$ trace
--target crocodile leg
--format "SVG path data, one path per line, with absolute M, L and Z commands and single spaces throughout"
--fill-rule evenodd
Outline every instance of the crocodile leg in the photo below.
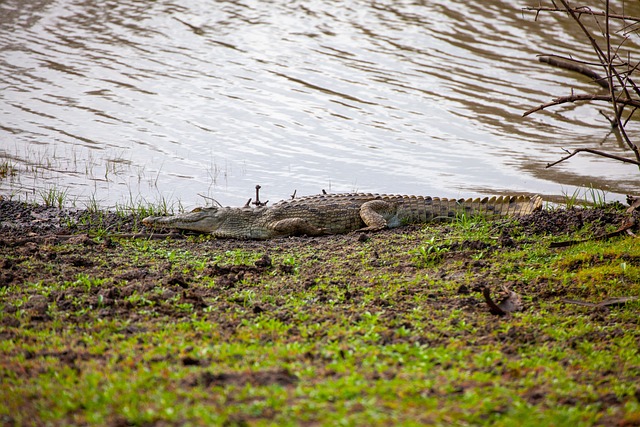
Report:
M 270 225 L 270 228 L 279 234 L 291 236 L 298 235 L 304 235 L 315 236 L 327 234 L 325 229 L 316 227 L 305 220 L 297 217 L 279 220 Z
M 384 215 L 386 213 L 388 218 L 389 217 L 394 214 L 396 209 L 394 205 L 382 200 L 374 200 L 363 203 L 360 209 L 360 217 L 367 226 L 356 231 L 375 231 L 387 228 L 388 225 L 387 220 Z

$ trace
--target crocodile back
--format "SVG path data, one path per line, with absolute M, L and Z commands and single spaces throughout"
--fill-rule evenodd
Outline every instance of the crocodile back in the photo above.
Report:
M 494 217 L 527 215 L 542 207 L 542 197 L 535 195 L 501 196 L 480 198 L 454 199 L 424 196 L 379 194 L 371 193 L 345 193 L 341 194 L 320 194 L 282 201 L 273 205 L 272 220 L 295 216 L 303 217 L 315 226 L 326 229 L 330 233 L 350 232 L 365 226 L 360 215 L 360 209 L 365 203 L 378 200 L 385 202 L 391 208 L 381 213 L 387 222 L 387 227 L 391 228 L 410 223 L 422 223 L 445 218 L 454 218 L 462 214 L 472 216 Z
M 368 195 L 367 194 L 322 194 L 281 201 L 275 204 L 265 214 L 262 219 L 262 223 L 269 228 L 280 221 L 292 218 L 298 218 L 313 227 L 323 230 L 323 234 L 338 234 L 357 230 L 365 226 L 360 214 L 360 207 L 366 202 L 375 199 L 379 195 Z M 281 234 L 287 234 L 286 230 Z

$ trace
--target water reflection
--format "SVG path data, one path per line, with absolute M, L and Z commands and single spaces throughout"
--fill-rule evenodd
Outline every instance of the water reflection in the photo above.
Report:
M 576 75 L 537 63 L 536 54 L 556 52 L 587 58 L 590 54 L 579 33 L 559 16 L 549 14 L 537 22 L 511 3 L 494 0 L 483 4 L 445 1 L 362 1 L 349 3 L 321 0 L 299 2 L 269 1 L 192 1 L 187 7 L 172 0 L 147 1 L 11 0 L 0 4 L 0 74 L 3 84 L 0 100 L 0 154 L 20 169 L 17 177 L 0 181 L 2 192 L 33 193 L 51 184 L 70 189 L 71 194 L 112 204 L 136 194 L 151 200 L 157 197 L 180 198 L 186 205 L 200 203 L 198 192 L 212 196 L 225 203 L 243 203 L 258 182 L 270 200 L 287 197 L 295 188 L 299 194 L 351 190 L 448 195 L 518 191 L 557 194 L 577 185 L 593 185 L 615 193 L 638 192 L 637 168 L 593 157 L 580 157 L 553 169 L 543 169 L 547 162 L 558 159 L 565 149 L 599 145 L 619 155 L 625 152 L 612 136 L 605 139 L 607 124 L 594 105 L 566 105 L 524 119 L 521 114 L 528 109 L 570 90 L 595 91 L 593 84 Z

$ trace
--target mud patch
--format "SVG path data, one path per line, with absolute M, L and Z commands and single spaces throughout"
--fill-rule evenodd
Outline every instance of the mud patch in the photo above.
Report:
M 276 369 L 272 370 L 251 372 L 246 372 L 214 373 L 207 371 L 191 379 L 188 383 L 192 386 L 198 385 L 205 387 L 225 386 L 232 385 L 242 387 L 248 384 L 259 386 L 266 386 L 274 384 L 286 387 L 295 385 L 299 381 L 298 377 L 290 372 L 286 369 Z

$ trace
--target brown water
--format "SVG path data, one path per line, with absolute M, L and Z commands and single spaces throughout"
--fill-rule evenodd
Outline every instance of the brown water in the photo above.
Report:
M 81 204 L 94 199 L 107 206 L 134 200 L 180 199 L 187 206 L 204 203 L 199 193 L 229 204 L 243 203 L 260 183 L 264 199 L 276 200 L 290 195 L 331 191 L 366 191 L 454 196 L 522 191 L 558 195 L 591 185 L 609 192 L 608 200 L 639 191 L 638 168 L 585 154 L 548 170 L 544 165 L 563 156 L 562 148 L 593 147 L 624 155 L 624 147 L 608 130 L 607 120 L 597 112 L 607 105 L 564 105 L 523 119 L 522 112 L 557 96 L 597 90 L 587 78 L 537 62 L 537 54 L 561 53 L 589 59 L 590 51 L 575 26 L 561 15 L 544 14 L 538 21 L 520 9 L 528 2 L 405 1 L 257 0 L 232 1 L 122 0 L 3 0 L 0 5 L 0 162 L 10 162 L 18 174 L 0 181 L 0 192 L 32 200 L 52 188 L 67 190 L 69 199 Z M 626 2 L 626 13 L 640 15 L 640 2 Z M 628 45 L 638 53 L 635 34 Z M 638 136 L 639 126 L 631 123 L 629 131 Z

